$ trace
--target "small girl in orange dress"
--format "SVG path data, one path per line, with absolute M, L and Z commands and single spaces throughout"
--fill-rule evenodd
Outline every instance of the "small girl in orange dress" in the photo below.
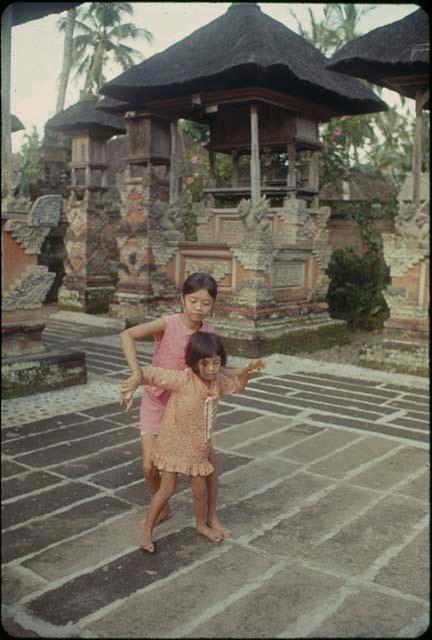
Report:
M 196 527 L 197 531 L 214 542 L 220 542 L 223 538 L 221 532 L 209 527 L 207 523 L 207 500 L 206 477 L 213 473 L 214 469 L 208 458 L 212 448 L 212 433 L 214 429 L 219 397 L 225 394 L 232 394 L 240 391 L 246 386 L 249 375 L 264 366 L 262 360 L 253 361 L 235 377 L 224 376 L 219 370 L 226 365 L 226 354 L 220 338 L 213 333 L 197 332 L 191 336 L 186 351 L 185 360 L 188 367 L 184 372 L 153 367 L 142 368 L 142 383 L 172 391 L 162 421 L 160 432 L 153 449 L 152 458 L 161 475 L 160 487 L 151 500 L 145 521 L 142 526 L 141 550 L 153 553 L 152 531 L 160 514 L 175 491 L 177 474 L 181 473 L 190 477 L 193 496 Z

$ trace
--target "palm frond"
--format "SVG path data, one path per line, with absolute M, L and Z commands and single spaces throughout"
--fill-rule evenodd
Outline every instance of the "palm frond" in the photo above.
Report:
M 126 24 L 117 25 L 109 31 L 109 37 L 113 37 L 121 39 L 127 38 L 129 37 L 134 39 L 139 38 L 145 38 L 150 44 L 153 40 L 153 34 L 147 30 L 143 28 L 138 28 L 132 23 L 124 23 Z

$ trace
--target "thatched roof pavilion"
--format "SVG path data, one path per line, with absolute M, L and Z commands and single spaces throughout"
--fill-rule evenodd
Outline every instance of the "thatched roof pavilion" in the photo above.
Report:
M 374 30 L 349 42 L 333 55 L 328 68 L 361 78 L 396 91 L 405 96 L 416 99 L 416 127 L 413 154 L 413 202 L 418 205 L 420 201 L 420 184 L 422 157 L 422 110 L 430 108 L 429 87 L 430 53 L 429 16 L 423 9 L 418 10 L 400 20 Z
M 366 34 L 352 40 L 336 51 L 327 66 L 328 69 L 361 78 L 396 91 L 408 97 L 415 98 L 417 88 L 421 88 L 429 82 L 430 53 L 429 18 L 427 13 L 421 8 L 402 19 L 373 30 Z
M 238 2 L 232 4 L 226 13 L 165 50 L 134 66 L 103 86 L 100 93 L 117 99 L 124 100 L 138 108 L 155 99 L 161 100 L 189 95 L 194 92 L 219 91 L 249 87 L 260 87 L 300 97 L 308 102 L 328 107 L 333 115 L 370 113 L 384 110 L 388 107 L 367 87 L 357 81 L 326 69 L 327 58 L 307 40 L 264 13 L 255 2 Z
M 97 131 L 111 132 L 111 135 L 124 134 L 126 130 L 124 125 L 121 119 L 114 115 L 108 114 L 96 108 L 99 103 L 96 97 L 88 97 L 81 100 L 55 115 L 47 121 L 45 126 L 50 129 L 65 132 L 71 132 L 83 129 L 91 129 Z

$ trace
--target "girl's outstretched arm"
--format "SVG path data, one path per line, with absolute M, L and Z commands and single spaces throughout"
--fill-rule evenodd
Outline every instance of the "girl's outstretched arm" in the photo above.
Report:
M 141 369 L 141 384 L 147 384 L 155 387 L 172 390 L 173 391 L 178 390 L 188 379 L 191 374 L 190 372 L 162 368 L 150 366 Z
M 120 341 L 122 349 L 131 371 L 131 376 L 120 384 L 120 405 L 125 405 L 127 411 L 131 408 L 133 401 L 133 394 L 141 383 L 141 371 L 136 351 L 135 344 L 135 340 L 141 340 L 159 333 L 163 333 L 165 329 L 165 318 L 159 318 L 159 319 L 145 323 L 140 324 L 125 330 L 120 333 Z

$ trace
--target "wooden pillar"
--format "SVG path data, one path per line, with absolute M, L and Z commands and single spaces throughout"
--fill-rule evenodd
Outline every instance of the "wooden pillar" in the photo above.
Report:
M 415 207 L 419 207 L 420 201 L 421 166 L 422 162 L 422 122 L 423 100 L 423 92 L 419 89 L 416 93 L 416 115 L 415 136 L 413 152 L 412 174 L 413 176 L 413 203 Z
M 216 185 L 216 158 L 214 150 L 210 150 L 209 153 L 209 184 L 210 188 L 214 188 Z
M 257 105 L 251 105 L 251 157 L 250 161 L 251 187 L 251 199 L 253 204 L 259 201 L 261 194 L 260 158 L 259 153 L 259 135 L 258 112 Z
M 12 12 L 13 8 L 11 4 L 2 10 L 1 22 L 1 123 L 1 150 L 2 172 L 2 191 L 10 185 L 4 185 L 4 178 L 8 177 L 9 171 L 7 170 L 11 162 L 11 128 L 10 105 L 11 59 L 11 43 L 12 21 Z
M 171 138 L 170 161 L 170 173 L 169 180 L 170 178 L 169 191 L 169 202 L 172 203 L 178 199 L 179 193 L 179 145 L 177 120 L 173 122 L 171 122 L 170 128 Z
M 296 188 L 296 166 L 295 168 L 296 152 L 294 142 L 290 141 L 287 145 L 288 166 L 287 181 L 287 188 L 291 190 Z
M 232 187 L 238 187 L 239 185 L 239 155 L 238 151 L 233 151 L 231 152 L 232 160 L 232 176 L 231 181 Z
M 317 151 L 312 151 L 310 156 L 308 171 L 309 169 L 309 174 L 308 178 L 309 188 L 318 191 L 319 189 L 319 155 Z

